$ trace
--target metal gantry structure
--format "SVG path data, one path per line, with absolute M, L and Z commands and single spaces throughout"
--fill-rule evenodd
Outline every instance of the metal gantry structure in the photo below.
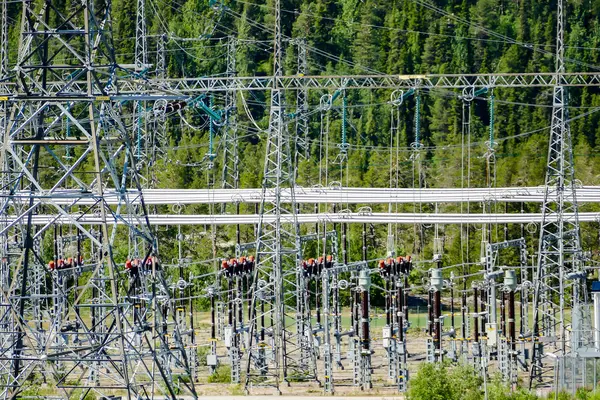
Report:
M 29 383 L 49 378 L 62 397 L 109 396 L 112 390 L 123 391 L 129 398 L 160 393 L 172 398 L 182 385 L 195 394 L 192 379 L 175 380 L 172 373 L 174 369 L 189 377 L 190 370 L 178 326 L 167 328 L 173 340 L 168 343 L 165 335 L 157 336 L 156 331 L 167 324 L 171 313 L 169 290 L 166 286 L 154 235 L 146 219 L 147 211 L 142 199 L 133 205 L 130 195 L 121 196 L 117 208 L 111 208 L 103 199 L 106 188 L 136 188 L 141 194 L 142 182 L 136 164 L 135 145 L 122 117 L 124 105 L 107 99 L 117 78 L 111 31 L 110 2 L 85 1 L 73 4 L 68 15 L 60 13 L 50 2 L 23 2 L 18 57 L 13 71 L 18 99 L 3 102 L 8 114 L 4 124 L 1 161 L 3 181 L 2 216 L 2 311 L 0 334 L 4 355 L 0 369 L 3 398 L 21 397 Z M 115 260 L 117 237 L 120 231 L 137 244 L 139 261 L 128 268 L 129 278 L 124 280 Z M 80 206 L 76 197 L 64 205 L 41 201 L 43 197 L 74 189 L 94 200 L 91 206 Z M 64 215 L 69 221 L 59 228 L 51 223 L 39 227 L 32 223 L 33 216 L 47 209 L 56 216 Z M 98 217 L 100 223 L 94 227 L 82 225 L 70 212 Z M 50 79 L 63 79 L 53 85 L 47 85 Z M 24 190 L 24 196 L 12 196 L 18 190 Z M 123 226 L 115 225 L 117 219 L 124 222 Z
M 586 275 L 581 243 L 571 133 L 569 126 L 567 107 L 567 90 L 563 85 L 563 75 L 565 71 L 564 48 L 564 3 L 559 0 L 557 10 L 556 69 L 557 81 L 553 89 L 553 103 L 545 186 L 545 194 L 542 209 L 543 216 L 541 224 L 537 268 L 535 278 L 536 283 L 534 301 L 534 336 L 536 343 L 533 348 L 533 355 L 530 384 L 550 382 L 558 378 L 560 387 L 564 386 L 566 369 L 571 370 L 578 376 L 581 372 L 577 365 L 577 353 L 585 339 L 582 335 L 582 329 L 586 322 L 585 309 L 581 306 L 587 302 L 585 285 Z M 556 361 L 548 363 L 549 356 L 553 356 Z M 587 315 L 588 322 L 592 316 Z
M 557 14 L 556 72 L 515 74 L 309 76 L 307 42 L 302 38 L 288 42 L 297 46 L 297 75 L 284 76 L 280 0 L 274 2 L 273 75 L 240 77 L 236 68 L 238 38 L 227 37 L 226 73 L 215 77 L 169 78 L 167 71 L 167 34 L 155 35 L 157 52 L 153 66 L 149 56 L 145 0 L 137 0 L 134 63 L 119 66 L 113 50 L 110 0 L 73 2 L 66 16 L 49 1 L 23 1 L 18 53 L 15 65 L 9 70 L 7 0 L 2 0 L 0 39 L 0 190 L 0 375 L 1 398 L 26 397 L 39 382 L 50 383 L 59 398 L 79 397 L 174 398 L 181 393 L 196 398 L 204 360 L 209 374 L 216 374 L 221 363 L 229 364 L 232 384 L 243 384 L 247 392 L 279 391 L 296 382 L 313 382 L 330 395 L 347 385 L 365 390 L 381 384 L 393 392 L 406 391 L 412 366 L 421 359 L 469 364 L 485 378 L 493 367 L 514 388 L 520 375 L 529 375 L 530 388 L 572 390 L 590 383 L 585 369 L 600 356 L 586 291 L 588 271 L 579 234 L 579 221 L 598 221 L 597 212 L 578 213 L 578 202 L 600 203 L 598 187 L 579 187 L 575 181 L 567 102 L 567 87 L 600 86 L 600 73 L 567 73 L 564 64 L 564 6 L 559 0 Z M 490 179 L 486 188 L 433 189 L 423 186 L 419 133 L 421 91 L 448 88 L 462 93 L 464 132 L 470 132 L 470 107 L 476 97 L 495 88 L 533 88 L 553 88 L 553 103 L 546 180 L 541 188 L 494 188 Z M 347 92 L 359 89 L 391 89 L 394 109 L 415 95 L 415 138 L 411 154 L 417 176 L 414 189 L 402 189 L 390 178 L 390 188 L 347 188 L 342 185 L 347 158 Z M 180 114 L 185 107 L 209 114 L 209 189 L 157 189 L 157 163 L 166 156 L 168 115 Z M 299 162 L 310 159 L 310 92 L 335 91 L 324 96 L 316 111 L 330 119 L 332 103 L 341 95 L 342 142 L 334 162 L 340 169 L 340 181 L 310 188 L 297 186 Z M 261 188 L 240 189 L 239 103 L 249 112 L 243 93 L 269 91 L 269 124 L 265 132 L 265 155 Z M 524 237 L 532 223 L 540 225 L 538 254 L 531 254 L 523 237 L 493 242 L 491 232 L 483 237 L 479 261 L 443 266 L 443 242 L 438 225 L 520 224 Z M 215 226 L 235 225 L 235 256 L 223 255 L 219 269 L 199 278 L 189 272 L 193 260 L 184 255 L 186 225 L 210 225 L 213 252 L 217 252 Z M 415 255 L 399 256 L 395 224 L 435 224 L 433 261 Z M 160 258 L 156 226 L 177 226 L 177 258 L 172 265 Z M 419 297 L 427 304 L 426 339 L 411 338 L 414 317 L 409 304 Z M 370 260 L 370 229 L 375 223 L 388 226 L 388 243 L 382 254 Z M 541 213 L 491 213 L 490 203 L 503 202 L 542 204 Z M 362 226 L 362 258 L 349 260 L 349 225 Z M 437 204 L 483 204 L 484 214 L 438 212 Z M 201 298 L 210 299 L 210 333 L 198 328 L 196 302 Z M 213 138 L 220 137 L 221 189 L 213 188 Z M 372 300 L 376 292 L 385 300 L 382 326 L 374 326 L 379 317 Z M 493 168 L 493 109 L 491 105 L 488 169 Z M 182 213 L 184 206 L 208 205 L 209 215 Z M 388 204 L 388 213 L 373 212 L 368 206 L 352 210 L 355 204 Z M 242 244 L 241 225 L 254 225 L 253 240 Z M 408 280 L 414 268 L 429 270 L 421 284 Z M 416 204 L 414 213 L 391 212 L 397 204 Z M 223 110 L 215 111 L 212 97 L 223 94 Z M 426 203 L 436 203 L 436 213 L 416 212 Z M 254 214 L 242 213 L 241 204 L 255 205 Z M 171 214 L 157 213 L 164 204 L 175 208 Z M 210 106 L 202 102 L 202 95 L 211 95 Z M 398 157 L 391 145 L 390 164 Z M 201 348 L 208 348 L 206 360 L 201 359 Z M 344 297 L 350 308 L 340 306 Z
M 270 110 L 263 178 L 256 247 L 256 267 L 253 273 L 249 344 L 246 372 L 246 388 L 256 385 L 272 385 L 279 391 L 280 380 L 286 381 L 299 378 L 316 379 L 312 367 L 307 369 L 301 357 L 301 346 L 305 341 L 300 336 L 296 326 L 297 294 L 296 287 L 299 283 L 298 267 L 301 258 L 300 235 L 295 198 L 295 169 L 292 150 L 294 143 L 288 134 L 285 119 L 286 98 L 283 90 L 278 83 L 278 78 L 283 75 L 280 0 L 276 4 L 274 47 L 273 58 L 274 85 L 271 89 Z M 288 189 L 289 202 L 282 202 L 282 189 Z M 270 322 L 265 322 L 267 314 Z M 273 215 L 272 219 L 265 218 Z

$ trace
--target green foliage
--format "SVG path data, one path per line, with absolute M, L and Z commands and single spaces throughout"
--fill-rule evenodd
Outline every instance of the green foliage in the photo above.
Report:
M 578 388 L 574 396 L 566 392 L 560 392 L 556 397 L 560 400 L 600 400 L 600 391 L 592 391 L 588 389 L 584 388 Z M 550 399 L 554 399 L 556 394 L 551 393 L 548 398 Z
M 409 400 L 484 400 L 484 382 L 474 371 L 470 366 L 452 366 L 447 363 L 441 364 L 423 363 L 416 374 L 411 378 L 407 395 Z M 574 395 L 566 392 L 551 393 L 546 397 L 541 398 L 523 388 L 513 391 L 498 377 L 493 377 L 487 384 L 488 400 L 541 400 L 545 399 L 552 400 L 600 400 L 600 391 L 593 391 L 583 388 L 579 388 Z
M 600 391 L 593 391 L 595 392 L 588 393 L 586 399 L 589 400 L 600 400 Z
M 448 364 L 423 363 L 420 367 L 416 375 L 411 378 L 408 393 L 408 400 L 484 400 L 484 382 L 474 371 L 470 366 L 452 366 Z M 542 400 L 536 395 L 522 389 L 513 392 L 498 378 L 493 378 L 487 384 L 488 400 Z M 563 400 L 573 399 L 567 395 Z M 581 399 L 588 399 L 588 396 Z M 573 398 L 579 400 L 579 397 Z
M 498 378 L 492 380 L 488 385 L 488 399 L 491 400 L 540 400 L 538 396 L 523 389 L 519 389 L 513 392 Z
M 446 366 L 440 364 L 424 363 L 419 369 L 418 373 L 411 380 L 411 384 L 408 393 L 408 400 L 445 400 L 453 398 L 451 392 L 451 388 L 448 382 Z
M 215 373 L 208 376 L 208 383 L 231 383 L 231 369 L 229 365 L 219 365 L 216 369 Z
M 482 396 L 480 387 L 482 383 L 481 379 L 475 375 L 473 370 L 468 367 L 450 367 L 446 364 L 423 363 L 416 375 L 411 379 L 408 394 L 408 400 L 479 400 Z

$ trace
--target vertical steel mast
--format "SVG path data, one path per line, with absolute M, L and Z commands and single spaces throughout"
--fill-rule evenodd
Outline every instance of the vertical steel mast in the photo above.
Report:
M 167 100 L 157 100 L 153 106 L 153 117 L 152 131 L 150 134 L 151 141 L 149 150 L 151 154 L 150 158 L 149 175 L 149 187 L 156 187 L 158 182 L 156 174 L 159 167 L 157 166 L 158 160 L 166 158 L 166 151 L 164 147 L 168 144 L 166 114 Z M 154 75 L 157 82 L 157 86 L 161 88 L 165 86 L 165 81 L 167 76 L 166 63 L 166 47 L 167 37 L 164 33 L 156 36 L 156 54 Z
M 223 155 L 222 178 L 222 188 L 235 189 L 239 188 L 239 163 L 238 140 L 237 132 L 238 128 L 237 119 L 237 90 L 228 90 L 225 95 L 226 125 L 223 130 Z M 235 77 L 237 73 L 236 63 L 237 45 L 237 39 L 231 35 L 227 40 L 227 68 L 226 73 L 228 77 Z
M 143 181 L 143 186 L 148 187 L 147 177 L 149 176 L 149 172 L 148 168 L 152 163 L 151 156 L 154 152 L 150 148 L 151 142 L 148 136 L 147 121 L 145 114 L 146 103 L 137 99 L 133 104 L 134 124 L 133 124 L 135 147 L 134 151 L 136 162 L 135 168 L 142 172 L 141 177 Z M 138 83 L 137 88 L 140 93 L 144 91 L 146 85 L 142 82 L 148 77 L 148 70 L 149 72 L 145 4 L 145 0 L 137 0 L 136 15 L 135 44 L 134 56 L 135 60 L 134 69 Z
M 9 25 L 8 16 L 8 4 L 7 0 L 2 0 L 0 3 L 0 19 L 1 23 L 0 28 L 0 81 L 7 77 L 8 71 L 8 23 Z
M 572 350 L 571 336 L 577 328 L 571 324 L 577 320 L 575 314 L 580 302 L 584 300 L 581 296 L 582 255 L 572 149 L 572 141 L 567 112 L 567 92 L 564 86 L 564 1 L 559 0 L 557 8 L 556 77 L 556 83 L 553 90 L 553 102 L 551 127 L 545 183 L 545 194 L 542 208 L 543 218 L 540 232 L 539 251 L 535 282 L 534 307 L 534 322 L 533 333 L 534 337 L 533 358 L 530 379 L 530 386 L 550 386 L 556 384 L 559 391 L 564 381 L 564 360 Z M 547 357 L 550 353 L 555 355 L 552 360 Z M 570 298 L 573 304 L 566 304 Z
M 305 158 L 308 157 L 310 150 L 310 146 L 308 142 L 309 123 L 307 114 L 308 110 L 308 90 L 304 87 L 302 87 L 297 90 L 296 99 L 296 131 L 297 135 L 296 139 L 297 143 L 297 147 L 296 151 Z M 297 72 L 298 76 L 302 76 L 306 75 L 308 71 L 307 48 L 307 43 L 306 38 L 297 39 Z
M 263 177 L 259 224 L 257 232 L 256 255 L 256 267 L 253 280 L 252 317 L 250 323 L 250 344 L 248 361 L 246 371 L 246 390 L 250 390 L 253 386 L 274 386 L 278 391 L 281 379 L 287 381 L 291 378 L 307 378 L 305 370 L 299 367 L 300 349 L 296 329 L 296 287 L 298 279 L 300 254 L 299 230 L 294 190 L 295 174 L 291 149 L 294 141 L 289 137 L 285 120 L 285 104 L 284 91 L 279 80 L 283 75 L 280 0 L 277 0 L 275 6 L 275 33 L 274 42 L 273 87 L 271 91 L 270 116 Z M 283 201 L 283 196 L 290 197 L 288 202 Z

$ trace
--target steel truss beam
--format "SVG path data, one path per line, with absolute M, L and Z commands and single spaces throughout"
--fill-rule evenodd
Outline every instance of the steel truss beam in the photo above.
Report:
M 161 99 L 167 96 L 191 96 L 198 93 L 215 92 L 224 92 L 233 90 L 244 91 L 256 91 L 271 90 L 275 82 L 283 90 L 333 90 L 341 88 L 352 89 L 437 89 L 453 89 L 502 88 L 553 87 L 559 82 L 557 73 L 509 73 L 456 75 L 458 74 L 422 75 L 359 75 L 337 76 L 283 76 L 276 78 L 271 76 L 259 77 L 210 77 L 155 79 L 156 78 L 136 79 L 122 77 L 114 82 L 110 92 L 94 89 L 90 95 L 85 94 L 85 82 L 74 80 L 69 83 L 73 90 L 60 94 L 65 97 L 72 96 L 81 100 L 94 101 L 108 97 L 113 100 L 125 100 L 123 96 L 139 94 L 139 85 L 141 80 L 148 87 L 144 95 L 146 99 Z M 594 72 L 570 73 L 566 72 L 561 75 L 560 81 L 564 87 L 600 86 L 600 73 Z M 14 83 L 6 83 L 6 92 L 0 92 L 0 97 L 7 96 L 21 100 L 36 100 L 19 90 Z M 50 80 L 47 84 L 49 92 L 59 91 L 64 83 Z

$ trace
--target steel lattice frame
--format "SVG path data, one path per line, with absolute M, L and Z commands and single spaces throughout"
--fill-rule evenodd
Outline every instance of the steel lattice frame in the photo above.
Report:
M 301 155 L 305 158 L 307 158 L 310 150 L 308 142 L 309 124 L 309 119 L 307 114 L 308 110 L 308 90 L 302 87 L 297 90 L 296 97 L 296 128 L 297 154 Z M 308 71 L 307 50 L 306 39 L 299 39 L 297 42 L 297 70 L 298 76 L 305 76 Z
M 578 343 L 569 343 L 573 338 L 567 334 L 567 329 L 571 328 L 571 336 L 580 328 L 576 326 L 570 326 L 577 318 L 566 311 L 570 305 L 572 314 L 577 313 L 584 298 L 580 297 L 583 289 L 582 278 L 583 256 L 581 246 L 571 133 L 569 127 L 567 111 L 567 95 L 563 77 L 565 72 L 564 57 L 564 6 L 562 0 L 557 4 L 557 20 L 556 65 L 557 81 L 553 91 L 553 104 L 552 117 L 545 183 L 545 195 L 542 210 L 543 215 L 540 233 L 534 302 L 534 337 L 536 341 L 533 352 L 530 386 L 537 385 L 552 387 L 557 376 L 554 370 L 554 363 L 548 363 L 545 351 L 554 354 L 560 359 L 577 350 Z M 564 369 L 558 371 L 559 389 L 564 378 Z M 568 305 L 567 300 L 570 296 L 572 304 Z
M 151 397 L 155 392 L 174 398 L 177 383 L 171 379 L 171 366 L 189 377 L 189 367 L 177 327 L 173 329 L 174 342 L 168 343 L 156 333 L 156 327 L 167 321 L 171 300 L 158 259 L 156 244 L 149 226 L 143 201 L 133 205 L 128 195 L 122 196 L 117 207 L 110 207 L 104 200 L 104 188 L 134 187 L 141 193 L 140 177 L 136 169 L 131 137 L 120 115 L 120 105 L 105 97 L 114 90 L 116 64 L 113 52 L 109 1 L 103 1 L 101 9 L 91 0 L 73 4 L 66 15 L 58 11 L 50 0 L 38 3 L 23 2 L 18 60 L 15 69 L 19 98 L 1 102 L 11 110 L 1 137 L 2 191 L 8 195 L 2 198 L 0 232 L 3 238 L 3 282 L 0 295 L 3 306 L 0 318 L 0 340 L 3 354 L 10 354 L 0 361 L 1 397 L 14 397 L 34 383 L 30 378 L 41 374 L 58 388 L 61 396 L 69 398 L 79 390 L 85 396 L 91 392 L 106 397 L 116 390 L 128 397 Z M 41 211 L 65 217 L 69 229 L 85 248 L 70 271 L 47 269 L 44 248 L 52 222 L 36 228 L 32 221 Z M 125 231 L 141 244 L 145 268 L 140 268 L 138 280 L 145 288 L 141 297 L 130 288 L 123 294 L 124 281 L 114 260 L 116 238 L 118 233 L 117 221 L 124 222 Z M 73 188 L 89 193 L 95 201 L 92 206 L 79 206 L 76 200 L 67 205 L 39 201 L 42 197 Z M 82 215 L 94 215 L 100 219 L 99 229 L 93 229 L 69 214 L 72 210 Z M 30 193 L 27 200 L 10 195 L 23 187 Z M 45 278 L 54 282 L 50 291 L 44 289 L 41 283 Z M 64 133 L 65 120 L 73 132 L 71 138 Z M 97 102 L 77 100 L 102 95 Z M 82 283 L 66 287 L 67 278 Z M 189 392 L 195 395 L 193 384 L 186 384 Z M 68 147 L 75 155 L 65 157 Z M 14 215 L 16 219 L 9 221 L 6 215 Z M 61 63 L 63 58 L 71 60 L 69 64 Z M 61 80 L 48 86 L 48 80 Z M 142 312 L 131 312 L 138 305 Z
M 298 379 L 315 379 L 314 373 L 316 366 L 307 370 L 301 359 L 303 340 L 296 331 L 296 288 L 299 272 L 297 267 L 301 257 L 300 237 L 294 191 L 295 172 L 291 147 L 295 142 L 288 137 L 285 119 L 285 101 L 284 90 L 279 86 L 277 78 L 283 75 L 282 54 L 282 42 L 280 10 L 280 0 L 277 0 L 275 7 L 275 23 L 273 79 L 268 133 L 265 158 L 259 221 L 257 232 L 256 253 L 256 266 L 252 286 L 252 317 L 250 321 L 250 343 L 246 371 L 246 391 L 257 385 L 274 386 L 278 391 L 281 380 Z M 289 190 L 290 202 L 284 203 L 281 197 L 284 188 Z M 271 323 L 266 325 L 264 321 L 264 313 L 270 313 Z M 261 332 L 258 336 L 258 321 L 261 321 Z M 270 341 L 266 341 L 265 333 L 271 335 Z M 273 215 L 274 219 L 263 218 Z M 266 199 L 272 196 L 272 200 Z

